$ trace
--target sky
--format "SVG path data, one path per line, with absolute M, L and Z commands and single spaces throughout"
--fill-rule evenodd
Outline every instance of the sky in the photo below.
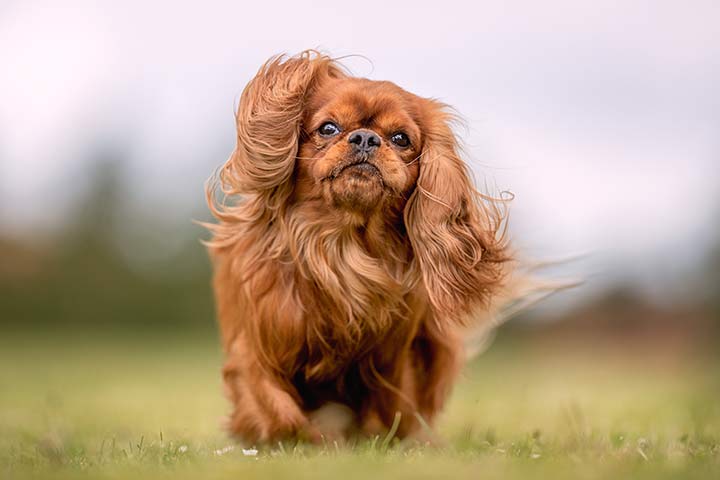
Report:
M 69 220 L 73 200 L 89 187 L 88 161 L 107 148 L 122 151 L 132 188 L 127 202 L 135 208 L 160 212 L 180 226 L 203 205 L 203 182 L 224 162 L 234 145 L 233 109 L 245 84 L 270 55 L 316 47 L 334 56 L 350 56 L 343 62 L 358 76 L 392 81 L 415 94 L 438 98 L 456 108 L 466 121 L 460 132 L 478 183 L 515 194 L 510 216 L 512 240 L 520 253 L 531 259 L 554 259 L 585 254 L 579 275 L 605 282 L 627 279 L 658 298 L 680 288 L 687 273 L 701 264 L 710 247 L 720 239 L 720 1 L 690 1 L 406 2 L 277 2 L 5 1 L 0 6 L 0 230 L 19 235 L 56 228 Z

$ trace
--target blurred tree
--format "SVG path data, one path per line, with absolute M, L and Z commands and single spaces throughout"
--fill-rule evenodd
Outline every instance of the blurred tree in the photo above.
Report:
M 89 188 L 72 215 L 72 219 L 54 242 L 54 247 L 45 251 L 32 250 L 21 240 L 4 239 L 0 244 L 0 264 L 4 257 L 15 259 L 13 268 L 0 269 L 0 325 L 3 329 L 84 330 L 93 329 L 134 334 L 140 331 L 158 330 L 214 332 L 213 312 L 209 284 L 209 266 L 205 251 L 197 240 L 200 230 L 193 227 L 188 218 L 187 227 L 178 230 L 171 226 L 163 227 L 173 236 L 184 239 L 182 246 L 160 264 L 152 266 L 156 269 L 177 269 L 181 266 L 182 275 L 150 275 L 132 266 L 118 249 L 119 232 L 130 227 L 150 230 L 158 227 L 158 218 L 148 222 L 141 212 L 124 212 L 128 202 L 122 201 L 129 194 L 122 166 L 127 159 L 119 150 L 99 149 L 90 165 L 97 165 L 90 174 Z M 141 243 L 133 248 L 150 248 Z
M 704 279 L 704 283 L 706 287 L 706 299 L 708 307 L 714 320 L 716 336 L 720 337 L 720 236 L 719 236 L 713 249 L 708 257 Z

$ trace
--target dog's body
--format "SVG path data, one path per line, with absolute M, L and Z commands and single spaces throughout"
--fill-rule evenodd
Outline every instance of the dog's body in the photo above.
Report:
M 349 77 L 329 57 L 307 52 L 289 59 L 273 59 L 264 66 L 243 93 L 237 115 L 238 146 L 219 177 L 225 194 L 243 196 L 232 206 L 210 204 L 219 222 L 211 227 L 214 233 L 210 246 L 216 269 L 214 284 L 226 361 L 222 374 L 234 408 L 228 428 L 247 442 L 265 442 L 299 436 L 318 442 L 325 433 L 310 418 L 311 413 L 329 402 L 345 405 L 354 413 L 353 429 L 370 435 L 386 430 L 400 411 L 399 436 L 417 433 L 422 418 L 430 424 L 442 406 L 464 358 L 459 329 L 476 310 L 484 308 L 501 285 L 507 257 L 505 243 L 496 236 L 502 218 L 492 204 L 483 201 L 472 186 L 448 122 L 450 118 L 442 104 L 407 93 L 393 84 Z

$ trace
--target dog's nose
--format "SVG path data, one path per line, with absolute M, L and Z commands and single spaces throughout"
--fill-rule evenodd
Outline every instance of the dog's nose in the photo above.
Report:
M 378 148 L 381 144 L 381 140 L 379 136 L 371 130 L 364 129 L 360 129 L 350 133 L 348 137 L 348 141 L 356 151 L 361 152 L 369 153 Z

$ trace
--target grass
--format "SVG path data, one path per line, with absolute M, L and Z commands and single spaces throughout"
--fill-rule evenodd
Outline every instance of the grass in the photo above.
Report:
M 467 369 L 436 429 L 447 445 L 437 449 L 403 444 L 388 436 L 346 447 L 280 444 L 248 456 L 222 433 L 220 423 L 227 406 L 221 394 L 219 370 L 221 359 L 214 339 L 97 339 L 89 341 L 14 336 L 0 337 L 0 478 L 249 478 L 298 479 L 417 478 L 720 478 L 720 364 L 705 355 L 662 351 L 631 351 L 595 344 L 577 346 L 536 342 L 500 341 Z

